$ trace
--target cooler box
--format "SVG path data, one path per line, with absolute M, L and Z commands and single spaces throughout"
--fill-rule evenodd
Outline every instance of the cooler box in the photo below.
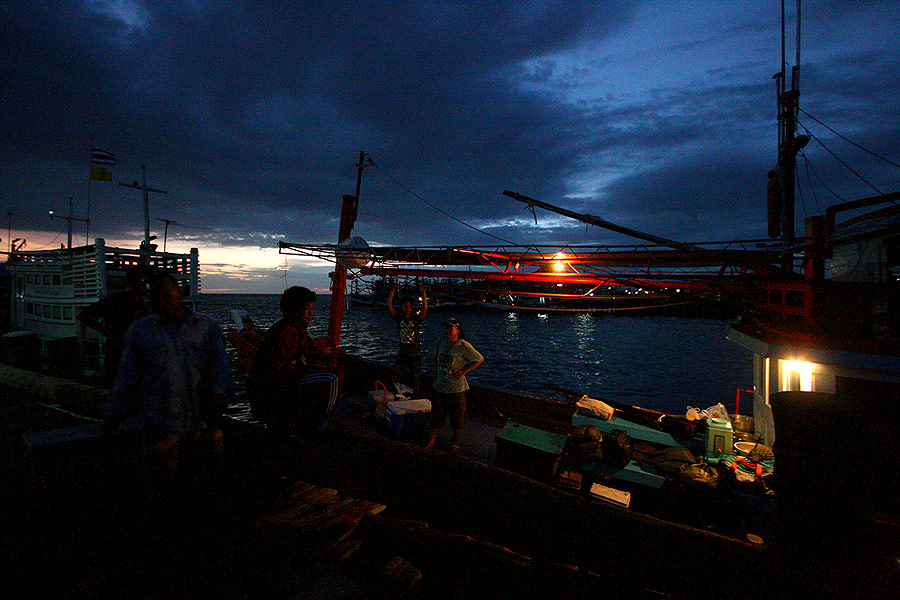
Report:
M 541 481 L 550 481 L 556 475 L 560 458 L 566 442 L 566 436 L 553 433 L 516 423 L 509 423 L 495 436 L 496 444 L 496 457 L 498 466 Z
M 602 485 L 603 484 L 595 483 L 590 487 L 590 493 L 591 497 L 607 502 L 614 505 L 626 508 L 630 506 L 631 496 L 630 492 Z
M 393 436 L 399 438 L 406 438 L 422 434 L 427 428 L 431 410 L 431 402 L 427 399 L 413 399 L 392 402 L 388 402 L 383 418 Z

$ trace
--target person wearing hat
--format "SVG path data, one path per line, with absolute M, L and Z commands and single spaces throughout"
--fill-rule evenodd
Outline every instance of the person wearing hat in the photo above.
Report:
M 453 439 L 453 450 L 458 451 L 458 434 L 464 422 L 466 401 L 466 390 L 470 388 L 465 376 L 484 361 L 483 356 L 468 342 L 464 338 L 464 333 L 460 321 L 455 318 L 450 318 L 442 323 L 446 335 L 440 339 L 436 345 L 434 353 L 435 367 L 435 378 L 431 397 L 432 405 L 431 418 L 432 432 L 426 448 L 433 448 L 439 430 L 448 416 L 450 417 Z

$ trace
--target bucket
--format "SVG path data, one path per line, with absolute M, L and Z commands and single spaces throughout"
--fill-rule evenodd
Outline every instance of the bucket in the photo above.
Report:
M 734 431 L 737 432 L 748 433 L 752 434 L 755 430 L 753 417 L 744 415 L 732 414 L 728 417 L 730 417 Z
M 733 438 L 735 442 L 751 442 L 755 443 L 761 440 L 761 436 L 754 433 L 743 432 L 739 431 L 735 431 L 733 434 Z

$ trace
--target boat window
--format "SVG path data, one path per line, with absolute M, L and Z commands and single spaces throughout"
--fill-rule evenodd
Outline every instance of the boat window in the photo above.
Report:
M 70 320 L 72 317 L 73 311 L 72 307 L 68 306 L 64 307 L 63 308 L 63 318 L 66 320 Z
M 62 284 L 65 285 L 72 285 L 73 279 L 72 281 L 72 277 L 65 277 L 64 279 L 63 277 Z
M 48 319 L 52 318 L 52 309 L 50 305 L 43 305 L 43 317 Z
M 53 318 L 57 320 L 61 319 L 62 315 L 62 307 L 60 306 L 53 306 Z
M 52 280 L 53 285 L 60 285 L 61 281 L 61 276 L 57 274 L 58 275 L 53 275 Z
M 33 274 L 27 274 L 25 278 L 26 283 L 28 283 L 29 284 L 34 283 L 34 278 Z
M 33 315 L 34 313 L 34 304 L 31 302 L 27 302 L 26 305 L 26 314 Z
M 45 274 L 44 276 L 43 274 L 43 284 L 46 285 L 50 285 L 52 280 L 50 275 L 49 274 Z

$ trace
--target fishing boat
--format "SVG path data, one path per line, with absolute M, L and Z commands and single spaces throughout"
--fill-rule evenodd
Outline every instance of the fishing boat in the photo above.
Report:
M 100 334 L 84 326 L 76 317 L 81 310 L 109 294 L 126 288 L 126 272 L 132 267 L 143 265 L 167 271 L 176 276 L 186 291 L 188 300 L 195 299 L 200 292 L 199 260 L 197 248 L 185 254 L 166 252 L 158 252 L 154 249 L 127 249 L 107 246 L 104 239 L 98 237 L 93 244 L 71 248 L 36 251 L 18 251 L 11 253 L 7 265 L 12 277 L 12 295 L 10 309 L 12 331 L 6 335 L 6 340 L 11 343 L 28 339 L 44 350 L 67 343 L 71 350 L 80 351 L 86 356 L 98 356 L 101 345 Z
M 144 192 L 144 239 L 138 247 L 129 249 L 109 246 L 103 238 L 96 238 L 93 244 L 73 247 L 71 243 L 72 220 L 69 216 L 69 244 L 59 249 L 29 251 L 15 248 L 9 253 L 6 268 L 10 278 L 10 330 L 3 338 L 6 358 L 9 364 L 34 367 L 39 352 L 54 362 L 76 356 L 87 361 L 84 366 L 89 370 L 99 364 L 102 350 L 102 336 L 79 321 L 77 316 L 81 310 L 109 294 L 125 289 L 127 272 L 133 267 L 143 266 L 171 273 L 181 283 L 187 302 L 197 302 L 201 289 L 198 249 L 192 248 L 187 254 L 159 251 L 149 228 L 148 192 L 161 192 L 147 187 L 145 171 L 141 182 L 125 185 Z
M 355 274 L 388 277 L 435 277 L 521 284 L 644 287 L 728 293 L 746 299 L 745 313 L 728 327 L 726 337 L 754 353 L 753 419 L 706 418 L 702 440 L 707 460 L 754 481 L 771 473 L 773 485 L 763 503 L 745 505 L 748 516 L 762 504 L 768 506 L 775 538 L 765 540 L 782 572 L 778 576 L 794 591 L 824 590 L 837 581 L 850 593 L 889 589 L 900 577 L 897 558 L 900 554 L 900 457 L 895 445 L 900 435 L 900 320 L 898 316 L 900 257 L 900 192 L 830 206 L 824 215 L 807 218 L 803 237 L 795 235 L 794 202 L 796 154 L 809 139 L 796 131 L 799 92 L 796 66 L 789 84 L 784 70 L 776 77 L 779 127 L 778 167 L 769 176 L 769 240 L 732 240 L 719 245 L 679 242 L 622 227 L 592 216 L 573 213 L 512 191 L 503 191 L 509 198 L 642 239 L 649 244 L 627 248 L 511 246 L 369 247 L 365 264 L 355 267 Z M 503 441 L 558 455 L 566 442 L 554 430 L 520 427 Z M 762 459 L 746 461 L 747 447 L 735 444 L 737 423 L 752 422 L 753 445 L 772 449 L 778 466 L 768 473 Z M 692 440 L 678 439 L 657 426 L 634 423 L 620 427 L 673 447 L 689 447 Z M 279 251 L 340 262 L 335 246 L 282 243 Z M 586 417 L 571 406 L 562 410 L 572 427 L 610 420 Z M 358 197 L 344 197 L 353 207 L 352 220 L 342 211 L 342 240 L 350 234 Z M 639 476 L 646 487 L 649 479 L 628 466 L 610 475 L 620 481 Z M 866 209 L 872 211 L 838 223 L 838 214 Z

